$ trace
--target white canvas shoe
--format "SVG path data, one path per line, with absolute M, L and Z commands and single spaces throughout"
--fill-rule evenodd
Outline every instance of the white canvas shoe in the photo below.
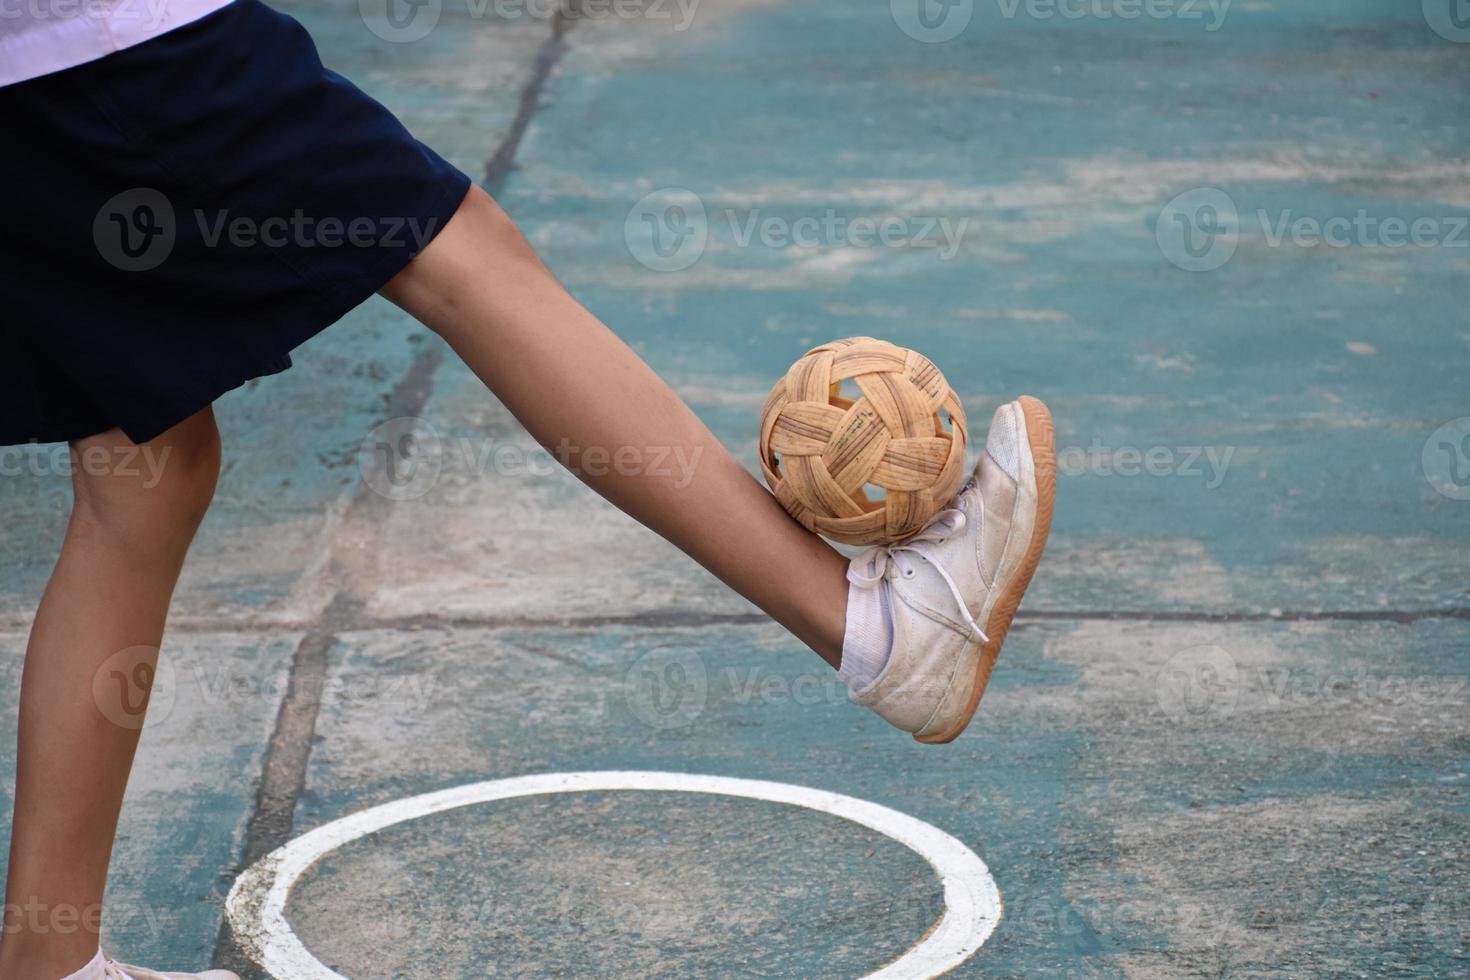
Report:
M 1044 403 L 1025 395 L 996 410 L 983 454 L 972 475 L 951 503 L 917 535 L 897 545 L 870 549 L 853 560 L 848 577 L 855 586 L 876 588 L 887 582 L 893 630 L 892 653 L 878 677 L 851 696 L 922 743 L 945 743 L 957 738 L 973 717 L 1009 627 L 1044 550 L 1053 513 L 1056 476 L 1053 422 Z
M 232 972 L 221 970 L 210 970 L 199 974 L 187 973 L 165 973 L 119 963 L 109 958 L 103 962 L 103 976 L 108 980 L 241 980 L 238 976 Z

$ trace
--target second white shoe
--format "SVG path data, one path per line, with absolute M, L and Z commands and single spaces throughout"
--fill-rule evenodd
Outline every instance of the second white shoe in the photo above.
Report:
M 104 960 L 103 975 L 107 980 L 241 980 L 235 973 L 222 970 L 209 970 L 199 974 L 185 973 L 163 973 L 144 968 L 121 964 L 109 958 Z
M 970 478 L 951 503 L 917 535 L 897 545 L 870 549 L 853 560 L 848 577 L 859 588 L 887 585 L 894 642 L 887 662 L 876 678 L 851 696 L 925 744 L 950 742 L 964 730 L 975 713 L 1012 620 L 1039 561 L 1048 536 L 1054 505 L 1056 475 L 1053 424 L 1049 411 L 1040 400 L 1025 395 L 996 410 L 983 454 Z

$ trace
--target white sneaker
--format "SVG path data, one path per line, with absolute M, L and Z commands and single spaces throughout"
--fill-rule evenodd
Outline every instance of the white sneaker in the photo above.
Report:
M 238 976 L 232 972 L 221 970 L 210 970 L 199 974 L 187 973 L 164 973 L 119 963 L 107 957 L 103 964 L 103 976 L 108 980 L 241 980 Z
M 973 717 L 1009 627 L 1044 550 L 1053 514 L 1056 478 L 1053 421 L 1044 403 L 1025 395 L 996 410 L 981 460 L 948 509 L 941 512 L 917 535 L 897 545 L 870 549 L 853 560 L 848 577 L 857 587 L 888 585 L 893 631 L 893 648 L 880 676 L 851 696 L 922 743 L 945 743 L 957 738 Z

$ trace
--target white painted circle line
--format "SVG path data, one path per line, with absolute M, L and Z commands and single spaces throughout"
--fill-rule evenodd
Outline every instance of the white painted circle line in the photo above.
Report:
M 600 791 L 642 791 L 702 793 L 766 801 L 802 807 L 837 816 L 875 830 L 915 851 L 932 866 L 943 886 L 945 908 L 937 924 L 903 956 L 867 977 L 888 980 L 917 980 L 941 975 L 973 955 L 993 932 L 1003 912 L 998 888 L 982 859 L 959 840 L 921 820 L 876 803 L 798 785 L 751 779 L 655 771 L 593 771 L 531 775 L 470 784 L 389 802 L 327 823 L 287 843 L 242 873 L 227 896 L 226 913 L 237 942 L 256 963 L 279 980 L 348 980 L 315 958 L 294 933 L 283 914 L 294 884 L 322 857 L 348 843 L 392 826 L 460 807 L 527 796 Z

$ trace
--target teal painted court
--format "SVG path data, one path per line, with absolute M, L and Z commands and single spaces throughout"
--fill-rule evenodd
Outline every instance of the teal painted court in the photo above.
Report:
M 289 2 L 329 64 L 396 111 L 414 133 L 489 188 L 571 291 L 636 348 L 754 473 L 761 402 L 794 358 L 827 339 L 866 334 L 923 351 L 946 373 L 979 433 L 997 404 L 1029 392 L 1052 406 L 1062 472 L 1051 542 L 974 725 L 952 746 L 919 746 L 854 706 L 827 667 L 717 580 L 559 470 L 439 339 L 378 298 L 301 348 L 291 371 L 254 382 L 218 403 L 226 470 L 180 587 L 110 885 L 109 945 L 132 961 L 250 967 L 222 915 L 239 872 L 293 837 L 365 808 L 462 784 L 547 772 L 649 770 L 773 780 L 881 803 L 955 836 L 986 861 L 1005 906 L 1000 925 L 953 977 L 1452 976 L 1470 972 L 1470 14 L 1460 0 L 1155 0 L 695 0 L 626 4 Z M 296 935 L 322 961 L 349 978 L 587 975 L 861 977 L 919 943 L 945 908 L 940 883 L 925 860 L 886 836 L 816 811 L 745 799 L 606 792 L 486 803 L 399 825 L 341 847 L 302 878 L 286 910 Z M 71 495 L 62 452 L 18 446 L 1 451 L 0 824 L 11 812 L 16 697 L 28 625 L 63 535 Z M 386 483 L 373 449 L 387 431 L 418 440 L 425 469 Z

